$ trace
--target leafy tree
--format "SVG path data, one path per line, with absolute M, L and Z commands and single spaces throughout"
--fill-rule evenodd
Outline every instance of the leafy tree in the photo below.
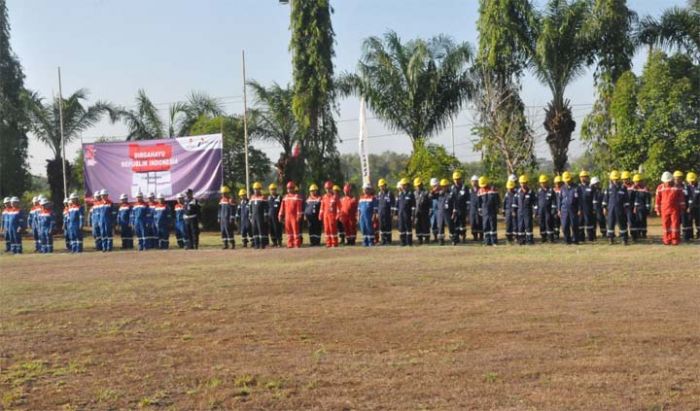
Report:
M 471 95 L 473 86 L 467 66 L 473 53 L 467 43 L 455 44 L 450 38 L 443 36 L 434 37 L 428 40 L 417 39 L 402 43 L 396 32 L 387 32 L 383 38 L 371 37 L 364 41 L 363 54 L 356 74 L 347 74 L 342 77 L 341 88 L 344 94 L 355 94 L 364 98 L 372 111 L 382 119 L 384 123 L 392 129 L 406 133 L 412 141 L 414 150 L 424 147 L 429 138 L 444 129 L 452 117 L 458 113 Z
M 282 151 L 276 165 L 278 182 L 295 181 L 301 182 L 303 175 L 299 171 L 304 169 L 299 157 L 293 153 L 294 145 L 300 142 L 301 137 L 298 125 L 293 110 L 293 90 L 288 86 L 283 88 L 275 82 L 267 88 L 253 80 L 247 84 L 252 88 L 255 94 L 255 102 L 258 108 L 250 112 L 251 123 L 249 129 L 251 137 L 274 142 L 281 146 Z
M 223 120 L 223 154 L 224 182 L 232 188 L 241 187 L 245 188 L 245 150 L 243 124 L 241 116 L 222 116 L 210 118 L 202 115 L 193 125 L 191 129 L 191 135 L 215 134 L 221 132 Z M 261 151 L 249 146 L 249 167 L 251 180 L 266 181 L 271 171 L 269 158 Z
M 506 174 L 518 174 L 531 171 L 536 164 L 534 152 L 534 136 L 524 112 L 524 104 L 520 98 L 517 86 L 510 81 L 504 79 L 487 68 L 481 70 L 475 68 L 479 74 L 477 92 L 475 100 L 478 119 L 478 125 L 472 129 L 478 137 L 475 142 L 475 149 L 482 151 L 486 173 L 493 178 Z
M 592 61 L 595 44 L 591 37 L 589 1 L 584 0 L 549 0 L 544 13 L 530 12 L 527 19 L 510 19 L 509 28 L 518 39 L 521 46 L 526 53 L 537 78 L 550 89 L 553 98 L 545 110 L 544 128 L 547 132 L 546 140 L 549 146 L 556 172 L 561 172 L 565 169 L 568 158 L 568 149 L 576 123 L 573 118 L 569 100 L 565 99 L 566 87 L 579 76 Z
M 700 168 L 700 128 L 700 66 L 693 64 L 689 56 L 678 54 L 670 58 L 660 51 L 653 51 L 650 55 L 641 77 L 637 78 L 630 72 L 623 74 L 615 87 L 611 107 L 615 132 L 610 139 L 610 147 L 616 166 L 628 169 L 635 169 L 640 166 L 652 179 L 657 179 L 664 170 L 691 170 Z
M 24 77 L 21 66 L 10 45 L 10 27 L 5 0 L 0 0 L 0 159 L 0 197 L 12 195 L 19 195 L 29 188 L 31 183 L 27 158 L 28 140 L 27 133 L 29 125 L 24 102 Z
M 32 125 L 32 130 L 37 139 L 49 147 L 53 153 L 53 158 L 48 160 L 46 168 L 52 201 L 56 204 L 61 204 L 64 198 L 63 185 L 63 160 L 66 164 L 66 175 L 69 180 L 72 175 L 72 168 L 69 162 L 62 157 L 61 134 L 59 111 L 59 98 L 46 102 L 34 92 L 28 99 L 29 113 Z M 113 113 L 117 110 L 108 103 L 99 101 L 93 105 L 84 105 L 89 93 L 84 89 L 79 89 L 67 98 L 63 99 L 63 131 L 65 145 L 79 137 L 82 132 L 94 126 L 104 113 Z
M 335 95 L 333 78 L 334 36 L 331 19 L 332 10 L 328 0 L 291 1 L 291 35 L 290 50 L 292 55 L 293 77 L 293 112 L 299 126 L 301 135 L 300 154 L 300 161 L 306 164 L 306 170 L 298 172 L 312 180 L 321 181 L 321 179 L 339 177 L 339 156 L 336 145 L 337 129 L 333 116 Z
M 387 179 L 390 183 L 399 180 L 405 173 L 406 167 L 410 159 L 410 155 L 390 151 L 386 151 L 380 154 L 369 154 L 368 159 L 372 177 L 376 180 L 383 178 Z M 344 181 L 353 183 L 358 185 L 362 184 L 362 176 L 360 160 L 356 154 L 341 154 L 341 169 L 344 177 Z
M 481 0 L 477 25 L 479 33 L 479 47 L 476 64 L 473 70 L 477 86 L 474 100 L 477 112 L 477 125 L 473 130 L 478 137 L 475 142 L 475 149 L 482 151 L 487 174 L 493 177 L 522 172 L 531 169 L 535 164 L 534 147 L 534 137 L 524 112 L 525 107 L 519 95 L 520 87 L 519 81 L 523 71 L 527 64 L 527 55 L 519 45 L 517 36 L 513 36 L 509 31 L 509 24 L 525 25 L 530 17 L 531 11 L 526 2 L 515 0 L 491 1 Z

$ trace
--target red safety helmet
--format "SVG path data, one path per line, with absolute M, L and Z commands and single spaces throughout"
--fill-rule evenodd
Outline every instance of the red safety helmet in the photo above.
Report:
M 350 193 L 352 189 L 352 185 L 350 183 L 346 183 L 344 186 L 343 191 L 346 195 L 350 194 Z
M 324 183 L 324 188 L 328 190 L 332 190 L 333 186 L 333 182 L 329 180 Z
M 293 181 L 289 181 L 286 186 L 288 190 L 289 189 L 294 189 L 295 187 L 295 183 Z

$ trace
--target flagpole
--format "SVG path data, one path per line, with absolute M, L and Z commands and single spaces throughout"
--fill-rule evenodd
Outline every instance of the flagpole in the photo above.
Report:
M 63 123 L 63 110 L 62 91 L 61 70 L 59 65 L 58 70 L 58 75 L 59 97 L 59 123 L 60 127 L 61 147 L 62 166 L 63 180 L 63 186 L 64 198 L 68 198 L 67 187 L 66 169 L 65 150 L 65 141 Z M 58 201 L 58 199 L 53 199 L 54 201 Z
M 249 168 L 248 149 L 248 140 L 247 117 L 247 103 L 246 80 L 246 71 L 245 56 L 245 52 L 246 51 L 242 50 L 242 65 L 243 87 L 243 102 L 244 110 L 243 114 L 244 136 L 245 169 L 246 187 L 246 192 L 250 194 Z

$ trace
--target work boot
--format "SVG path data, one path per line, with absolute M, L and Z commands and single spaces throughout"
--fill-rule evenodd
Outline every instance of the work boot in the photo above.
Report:
M 612 245 L 614 244 L 614 239 L 611 237 L 609 237 L 609 244 Z

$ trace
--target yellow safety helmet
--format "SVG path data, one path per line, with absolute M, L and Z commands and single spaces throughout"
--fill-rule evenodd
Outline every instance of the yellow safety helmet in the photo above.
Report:
M 635 175 L 634 173 L 632 180 L 636 183 L 640 182 L 643 179 L 641 174 L 637 173 Z
M 449 180 L 444 178 L 440 180 L 440 186 L 445 187 L 449 186 Z
M 341 190 L 340 186 L 336 185 L 333 185 L 332 189 L 334 190 L 332 191 L 339 191 L 337 192 L 341 191 Z
M 579 174 L 579 178 L 585 177 L 589 177 L 590 175 L 588 171 L 586 170 L 581 170 Z
M 628 171 L 622 171 L 620 177 L 620 178 L 624 180 L 632 178 L 631 177 L 631 173 Z
M 385 179 L 384 178 L 380 178 L 378 181 L 377 185 L 380 187 L 388 185 L 387 184 L 387 183 Z
M 422 179 L 420 177 L 416 177 L 415 179 L 414 177 L 413 184 L 414 186 L 418 186 L 422 185 Z
M 515 188 L 515 182 L 511 180 L 509 180 L 508 182 L 507 180 L 506 187 L 507 189 L 511 189 Z
M 483 188 L 487 186 L 489 184 L 489 180 L 488 177 L 484 176 L 480 176 L 478 182 L 479 187 Z
M 253 189 L 260 189 L 258 190 L 262 189 L 263 186 L 262 185 L 260 182 L 254 182 L 253 187 Z
M 562 180 L 566 183 L 572 181 L 572 177 L 570 172 L 566 171 L 562 173 Z
M 399 185 L 403 186 L 404 185 L 408 185 L 409 183 L 408 179 L 406 178 L 401 178 L 400 183 L 399 181 Z
M 614 170 L 610 172 L 609 179 L 613 181 L 619 180 L 620 178 L 620 173 L 616 170 Z
M 462 178 L 462 174 L 461 171 L 455 170 L 452 175 L 453 180 L 457 180 Z
M 695 183 L 697 180 L 697 175 L 696 173 L 691 171 L 692 172 L 688 172 L 686 176 L 686 181 L 690 183 Z
M 673 175 L 674 178 L 678 177 L 683 178 L 684 175 L 682 171 L 678 170 L 674 172 Z
M 527 175 L 524 174 L 520 176 L 518 180 L 520 184 L 524 184 L 529 182 L 529 179 Z
M 271 183 L 268 187 L 269 190 L 275 190 L 277 189 L 277 185 L 275 183 Z
M 242 188 L 241 188 L 238 193 L 239 197 L 241 197 L 247 195 L 246 189 Z
M 222 185 L 220 191 L 223 195 L 224 194 L 230 193 L 230 190 L 228 186 Z
M 541 174 L 538 179 L 539 183 L 547 183 L 548 181 L 548 176 L 544 174 Z
M 309 187 L 309 191 L 318 191 L 318 186 L 314 183 L 312 183 Z
M 562 179 L 560 175 L 556 175 L 553 180 L 555 184 L 557 183 L 561 183 L 562 181 Z

